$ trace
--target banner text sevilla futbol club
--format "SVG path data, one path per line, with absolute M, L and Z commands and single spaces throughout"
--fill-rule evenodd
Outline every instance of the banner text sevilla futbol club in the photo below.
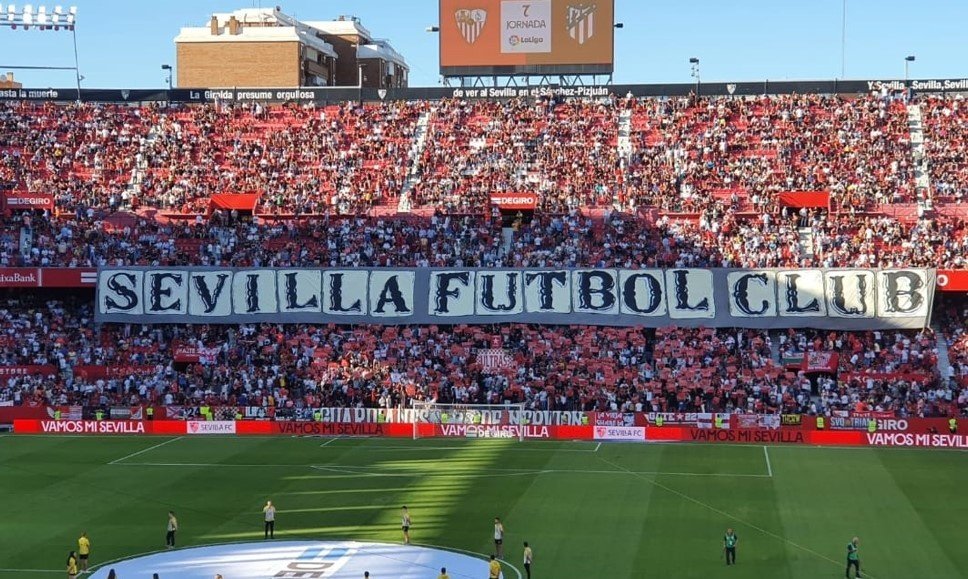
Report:
M 930 316 L 936 284 L 935 269 L 547 269 L 327 269 L 139 268 L 105 268 L 98 271 L 96 322 L 197 323 L 255 323 L 491 324 L 503 322 L 629 326 L 744 327 L 748 328 L 803 327 L 853 330 L 924 327 Z

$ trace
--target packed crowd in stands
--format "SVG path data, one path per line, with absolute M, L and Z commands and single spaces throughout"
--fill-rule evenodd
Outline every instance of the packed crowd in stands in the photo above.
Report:
M 426 105 L 394 104 L 363 109 L 350 105 L 320 107 L 264 107 L 258 104 L 247 107 L 192 107 L 162 116 L 152 128 L 144 151 L 145 175 L 137 200 L 137 204 L 205 213 L 212 194 L 259 192 L 261 213 L 295 215 L 318 214 L 357 214 L 397 198 L 404 183 L 406 158 L 411 148 L 417 120 Z
M 258 266 L 314 265 L 323 266 L 562 266 L 869 267 L 926 266 L 963 269 L 968 255 L 968 223 L 959 220 L 923 219 L 911 225 L 884 217 L 853 217 L 820 211 L 808 218 L 812 236 L 805 241 L 797 226 L 798 215 L 779 216 L 766 225 L 761 221 L 738 221 L 728 214 L 695 221 L 614 213 L 592 216 L 574 210 L 564 215 L 542 215 L 522 222 L 509 247 L 502 245 L 501 220 L 488 216 L 433 216 L 426 218 L 337 217 L 300 221 L 251 221 L 219 213 L 203 223 L 180 221 L 161 222 L 136 216 L 120 224 L 88 215 L 39 216 L 23 215 L 0 223 L 0 266 L 43 266 L 94 267 L 104 265 L 168 265 L 173 264 Z M 30 231 L 30 243 L 24 246 L 20 234 Z
M 968 396 L 961 382 L 938 375 L 935 342 L 932 332 L 774 332 L 729 329 L 641 328 L 599 328 L 513 324 L 493 326 L 369 326 L 295 325 L 192 326 L 104 325 L 96 329 L 91 324 L 93 304 L 78 297 L 69 300 L 7 297 L 0 312 L 0 366 L 52 365 L 52 374 L 6 376 L 0 384 L 0 401 L 98 405 L 151 403 L 171 405 L 241 405 L 287 407 L 349 406 L 396 407 L 414 400 L 467 403 L 524 402 L 533 409 L 691 412 L 720 411 L 803 413 L 861 409 L 897 411 L 905 415 L 933 416 L 968 410 Z M 784 365 L 783 358 L 810 350 L 839 353 L 837 372 L 807 373 Z M 212 358 L 198 363 L 175 362 L 176 345 L 212 349 Z M 498 367 L 485 367 L 476 354 L 498 346 L 507 355 Z M 965 370 L 963 320 L 961 330 L 954 335 L 957 373 Z M 111 373 L 91 378 L 73 369 L 91 366 L 111 366 Z
M 427 101 L 329 105 L 219 105 L 130 107 L 96 104 L 65 105 L 13 103 L 0 105 L 0 180 L 4 188 L 54 193 L 61 210 L 96 208 L 150 208 L 193 215 L 206 213 L 211 195 L 252 192 L 261 196 L 254 212 L 268 215 L 359 214 L 379 205 L 392 205 L 410 185 L 412 207 L 452 213 L 485 213 L 491 192 L 535 192 L 545 211 L 562 212 L 581 207 L 606 207 L 632 211 L 643 207 L 697 214 L 716 206 L 760 215 L 778 212 L 777 194 L 786 191 L 830 191 L 831 205 L 845 212 L 872 211 L 883 205 L 915 202 L 921 193 L 915 189 L 905 102 L 876 95 L 850 97 L 805 95 L 738 98 L 613 98 L 602 100 Z M 928 154 L 937 175 L 936 189 L 946 197 L 961 199 L 964 190 L 965 108 L 959 98 L 925 99 Z M 619 131 L 626 122 L 628 143 L 621 147 Z M 417 142 L 421 118 L 425 124 L 425 140 Z
M 925 148 L 930 167 L 931 180 L 935 198 L 940 201 L 949 201 L 961 204 L 968 200 L 968 131 L 968 103 L 962 97 L 950 98 L 931 97 L 922 99 L 921 106 L 925 132 Z
M 782 97 L 765 96 L 751 99 L 710 99 L 696 104 L 691 98 L 632 100 L 632 135 L 636 151 L 629 169 L 629 189 L 635 192 L 636 205 L 657 206 L 670 211 L 694 213 L 722 202 L 733 208 L 760 214 L 778 206 L 777 194 L 784 191 L 830 191 L 833 203 L 847 211 L 874 209 L 878 204 L 909 202 L 915 199 L 906 111 L 902 101 L 870 96 L 852 99 L 831 96 L 797 95 Z
M 0 266 L 209 265 L 229 266 L 736 267 L 966 267 L 968 223 L 957 211 L 899 216 L 892 210 L 932 198 L 935 207 L 964 202 L 968 178 L 968 108 L 959 97 L 921 98 L 931 189 L 916 188 L 905 102 L 881 95 L 846 97 L 794 95 L 751 98 L 463 101 L 295 106 L 202 106 L 182 107 L 0 103 L 0 190 L 53 194 L 57 211 L 14 213 L 0 221 Z M 935 415 L 968 409 L 968 341 L 964 308 L 955 307 L 942 318 L 952 366 L 937 372 L 936 338 L 928 332 L 773 332 L 668 328 L 656 330 L 513 325 L 488 327 L 184 326 L 93 326 L 90 301 L 8 295 L 0 306 L 0 367 L 52 364 L 55 374 L 0 377 L 0 402 L 191 404 L 197 402 L 287 406 L 396 406 L 412 399 L 479 402 L 521 401 L 541 409 L 796 412 L 865 408 L 895 410 L 912 415 Z M 521 220 L 508 247 L 502 241 L 502 222 L 488 204 L 491 192 L 537 192 L 540 203 L 535 217 Z M 783 358 L 813 350 L 839 353 L 838 374 L 805 374 L 783 365 Z M 174 363 L 175 342 L 219 348 L 208 364 Z M 498 340 L 511 361 L 501 372 L 485 374 L 475 354 Z M 213 195 L 256 192 L 258 200 L 251 209 L 211 209 Z M 829 205 L 797 208 L 781 200 L 789 191 L 828 191 Z M 72 368 L 89 365 L 119 368 L 108 378 L 77 376 Z M 417 215 L 393 216 L 403 197 Z

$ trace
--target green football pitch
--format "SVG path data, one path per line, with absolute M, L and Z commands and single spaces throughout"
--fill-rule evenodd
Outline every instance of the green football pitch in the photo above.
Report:
M 278 506 L 276 539 L 314 538 L 400 542 L 400 505 L 411 507 L 413 542 L 485 554 L 492 553 L 492 519 L 500 515 L 506 526 L 505 559 L 520 569 L 522 540 L 534 546 L 534 578 L 843 577 L 846 542 L 859 535 L 865 576 L 875 578 L 968 577 L 968 455 L 956 451 L 768 446 L 598 444 L 593 442 L 521 442 L 513 440 L 180 437 L 176 438 L 100 437 L 32 437 L 0 436 L 0 495 L 3 499 L 0 539 L 0 579 L 63 576 L 62 563 L 82 530 L 92 538 L 94 563 L 131 557 L 163 548 L 167 510 L 175 510 L 180 521 L 179 541 L 182 546 L 262 539 L 262 506 L 268 498 Z M 739 537 L 737 567 L 724 565 L 721 538 L 726 527 L 734 527 Z M 509 564 L 504 576 L 518 577 Z

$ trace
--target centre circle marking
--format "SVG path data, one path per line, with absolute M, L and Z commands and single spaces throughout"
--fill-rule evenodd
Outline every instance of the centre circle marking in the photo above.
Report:
M 353 541 L 310 541 L 269 541 L 202 546 L 158 552 L 102 565 L 89 579 L 107 579 L 110 570 L 114 569 L 119 577 L 148 577 L 157 572 L 162 579 L 212 579 L 217 573 L 228 579 L 263 579 L 276 576 L 299 576 L 297 572 L 312 573 L 314 577 L 329 579 L 358 579 L 368 570 L 372 578 L 419 579 L 435 576 L 445 566 L 450 577 L 477 578 L 487 575 L 488 563 L 479 556 L 434 547 Z M 512 567 L 504 573 L 520 573 Z

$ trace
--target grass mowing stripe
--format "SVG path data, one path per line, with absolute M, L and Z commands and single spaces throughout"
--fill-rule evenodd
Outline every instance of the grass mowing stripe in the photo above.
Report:
M 654 486 L 722 516 L 735 521 L 768 536 L 833 564 L 840 568 L 841 563 L 807 547 L 803 546 L 752 523 L 746 521 L 736 516 L 661 483 L 631 471 L 605 458 L 597 457 L 602 461 L 614 467 L 624 470 L 630 474 L 638 477 Z M 872 579 L 877 579 L 865 571 L 864 575 Z
M 174 438 L 141 450 L 136 452 L 131 453 L 125 456 L 110 462 L 109 465 L 117 464 L 155 449 L 165 446 L 173 442 L 175 442 L 184 438 L 182 435 L 178 437 Z

